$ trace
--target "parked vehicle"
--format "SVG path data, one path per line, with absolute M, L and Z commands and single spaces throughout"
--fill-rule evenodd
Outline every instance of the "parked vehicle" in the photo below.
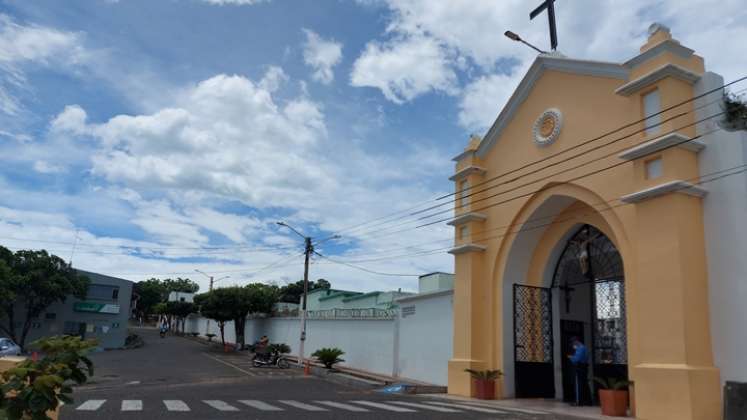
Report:
M 283 369 L 290 367 L 290 363 L 288 359 L 275 349 L 267 349 L 267 351 L 254 354 L 252 361 L 254 367 L 272 366 L 276 366 Z
M 19 346 L 10 339 L 6 338 L 0 338 L 0 356 L 18 356 L 22 354 L 21 346 Z

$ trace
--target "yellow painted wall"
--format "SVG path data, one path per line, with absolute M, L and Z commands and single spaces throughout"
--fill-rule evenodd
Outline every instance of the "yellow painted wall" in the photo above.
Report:
M 616 245 L 624 260 L 628 322 L 629 375 L 635 381 L 638 418 L 650 420 L 687 419 L 715 420 L 720 416 L 719 372 L 713 365 L 708 317 L 707 279 L 701 199 L 676 192 L 624 206 L 619 197 L 673 180 L 697 180 L 698 172 L 696 153 L 678 147 L 658 153 L 663 162 L 663 176 L 646 180 L 644 157 L 580 179 L 575 178 L 620 162 L 619 152 L 695 121 L 691 113 L 664 124 L 659 134 L 651 137 L 635 132 L 643 127 L 641 123 L 549 160 L 501 178 L 477 189 L 498 185 L 472 197 L 469 210 L 486 214 L 486 222 L 470 222 L 470 242 L 485 246 L 485 251 L 455 255 L 454 336 L 454 356 L 449 365 L 449 393 L 471 395 L 470 382 L 464 368 L 502 369 L 504 365 L 503 344 L 503 305 L 511 304 L 511 298 L 504 295 L 504 282 L 539 285 L 545 270 L 554 263 L 549 256 L 571 227 L 586 223 L 601 229 Z M 545 70 L 486 156 L 458 162 L 456 170 L 471 165 L 485 167 L 487 174 L 469 176 L 470 186 L 545 158 L 643 118 L 641 92 L 627 97 L 613 93 L 625 80 Z M 569 204 L 552 215 L 532 253 L 526 278 L 504 278 L 514 244 L 525 221 L 533 219 L 544 204 L 557 197 L 569 197 Z M 547 147 L 537 147 L 532 140 L 532 124 L 548 107 L 561 109 L 564 124 L 557 142 Z M 647 89 L 660 89 L 662 108 L 693 97 L 691 84 L 666 77 Z M 702 73 L 702 58 L 694 56 L 687 60 L 674 60 L 669 53 L 643 64 L 634 73 L 645 73 L 669 60 Z M 689 105 L 663 114 L 662 120 L 693 108 Z M 677 130 L 683 135 L 694 136 L 693 127 Z M 606 142 L 612 144 L 592 151 Z

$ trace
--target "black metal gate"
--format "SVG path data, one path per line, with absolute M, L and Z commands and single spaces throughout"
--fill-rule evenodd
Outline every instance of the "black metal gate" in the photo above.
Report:
M 622 380 L 628 379 L 628 367 L 625 294 L 623 277 L 595 281 L 593 289 L 593 327 L 592 332 L 593 336 L 592 355 L 594 376 Z M 598 384 L 594 383 L 595 396 L 598 391 Z
M 552 293 L 550 288 L 514 285 L 513 291 L 514 313 L 514 330 L 515 392 L 517 398 L 554 398 L 555 392 L 553 348 Z

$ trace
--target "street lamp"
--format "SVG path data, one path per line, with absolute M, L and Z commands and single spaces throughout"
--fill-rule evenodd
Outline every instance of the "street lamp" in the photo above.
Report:
M 530 47 L 538 52 L 542 54 L 546 54 L 548 53 L 542 50 L 541 50 L 533 45 L 524 40 L 517 34 L 511 31 L 506 31 L 504 34 L 506 37 L 514 41 L 520 42 Z
M 224 276 L 214 281 L 214 277 L 198 269 L 195 269 L 195 272 L 197 272 L 205 276 L 210 279 L 209 287 L 209 291 L 212 291 L 214 282 L 220 281 L 231 277 L 229 276 Z M 210 321 L 209 317 L 206 321 L 206 336 L 209 332 L 209 327 Z

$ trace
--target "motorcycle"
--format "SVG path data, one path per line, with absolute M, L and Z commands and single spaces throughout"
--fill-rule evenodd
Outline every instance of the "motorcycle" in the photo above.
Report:
M 285 369 L 290 367 L 290 363 L 288 359 L 282 355 L 277 351 L 269 351 L 262 353 L 255 353 L 253 357 L 252 362 L 254 367 L 273 366 L 277 366 L 278 368 Z

